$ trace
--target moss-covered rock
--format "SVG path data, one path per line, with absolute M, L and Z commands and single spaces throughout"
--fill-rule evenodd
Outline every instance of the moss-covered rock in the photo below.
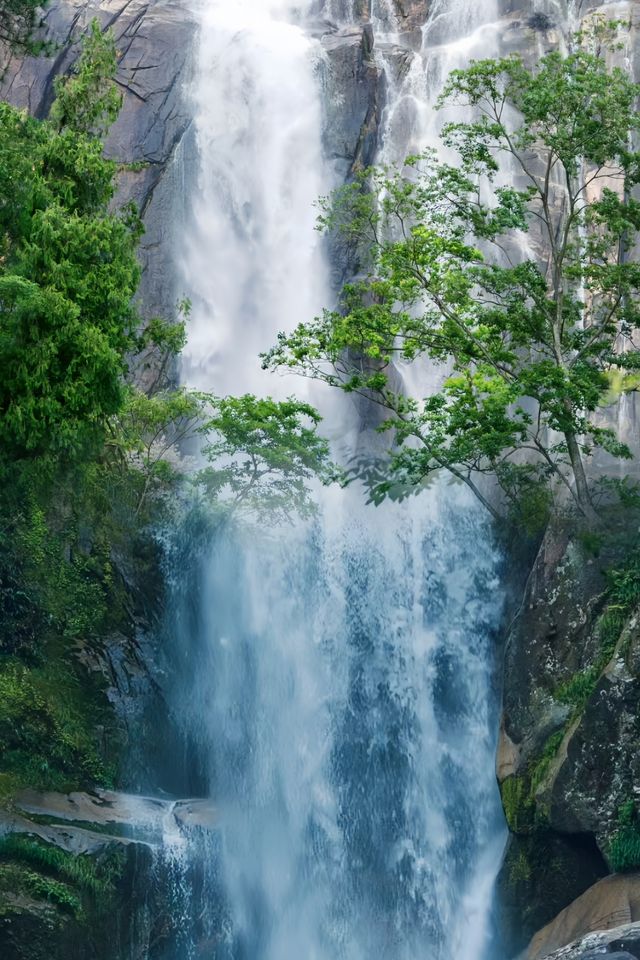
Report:
M 506 956 L 515 956 L 528 942 L 534 933 L 554 918 L 560 909 L 568 905 L 586 889 L 607 874 L 607 867 L 592 838 L 583 836 L 565 837 L 545 829 L 538 829 L 526 836 L 510 836 L 498 884 L 499 916 Z
M 547 922 L 599 877 L 615 869 L 634 869 L 640 856 L 640 829 L 636 837 L 636 814 L 625 824 L 620 823 L 620 806 L 640 793 L 640 633 L 638 614 L 640 595 L 640 566 L 638 562 L 637 524 L 630 522 L 629 513 L 611 511 L 605 532 L 594 537 L 558 523 L 547 532 L 529 580 L 522 607 L 514 623 L 507 645 L 501 756 L 509 759 L 498 767 L 503 804 L 512 836 L 499 882 L 505 940 L 511 956 L 520 950 L 542 922 Z
M 125 920 L 131 913 L 130 896 L 135 877 L 140 880 L 141 851 L 135 847 L 128 848 L 115 842 L 102 847 L 97 855 L 75 855 L 33 836 L 11 834 L 0 840 L 0 941 L 3 959 L 11 960 L 83 960 L 88 956 L 100 960 L 125 955 L 126 937 L 122 938 L 117 919 Z

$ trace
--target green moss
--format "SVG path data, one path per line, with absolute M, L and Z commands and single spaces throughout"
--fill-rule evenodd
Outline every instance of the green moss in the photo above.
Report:
M 553 734 L 547 739 L 539 756 L 530 760 L 525 773 L 520 775 L 513 775 L 504 780 L 501 785 L 501 797 L 507 823 L 512 833 L 523 835 L 529 834 L 547 820 L 546 813 L 536 797 L 536 792 L 545 779 L 564 737 L 564 729 Z
M 6 909 L 11 907 L 11 894 L 21 893 L 30 899 L 53 907 L 63 916 L 70 916 L 85 923 L 89 917 L 96 918 L 109 914 L 115 901 L 117 885 L 124 871 L 124 853 L 117 849 L 93 858 L 85 855 L 75 856 L 55 846 L 33 837 L 22 835 L 11 835 L 0 839 L 0 903 L 4 898 Z
M 546 741 L 540 756 L 530 767 L 530 791 L 533 798 L 538 788 L 544 781 L 548 772 L 552 762 L 556 757 L 564 736 L 564 728 L 551 735 Z
M 569 680 L 558 688 L 555 695 L 558 700 L 574 708 L 573 716 L 581 713 L 594 692 L 601 673 L 597 666 L 593 666 L 577 673 Z
M 520 850 L 517 855 L 509 864 L 509 882 L 513 885 L 520 883 L 529 883 L 532 873 L 531 864 L 524 852 Z
M 599 645 L 599 651 L 596 661 L 589 667 L 577 673 L 568 681 L 558 687 L 555 694 L 557 699 L 573 707 L 572 718 L 579 716 L 592 696 L 606 666 L 612 657 L 622 632 L 628 612 L 626 606 L 616 605 L 609 605 L 599 619 L 596 625 L 596 633 Z
M 504 780 L 501 785 L 501 795 L 503 808 L 509 829 L 514 833 L 527 833 L 531 828 L 533 824 L 534 806 L 531 802 L 528 779 L 522 776 L 512 775 Z

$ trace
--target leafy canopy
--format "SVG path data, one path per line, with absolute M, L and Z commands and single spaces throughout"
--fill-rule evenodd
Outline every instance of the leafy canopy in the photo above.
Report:
M 92 20 L 89 32 L 84 39 L 82 50 L 71 77 L 57 77 L 54 83 L 56 95 L 49 119 L 59 129 L 68 129 L 82 134 L 103 137 L 118 116 L 122 103 L 122 96 L 114 82 L 117 65 L 115 41 L 111 31 L 103 33 L 98 20 Z
M 198 475 L 197 482 L 212 498 L 233 511 L 241 510 L 272 522 L 290 522 L 295 514 L 309 516 L 315 507 L 307 485 L 315 476 L 327 484 L 336 478 L 329 457 L 328 443 L 315 432 L 321 418 L 312 406 L 292 399 L 279 402 L 272 399 L 247 395 L 220 399 L 211 398 L 209 405 L 210 412 L 200 431 L 208 438 L 203 451 L 211 465 Z
M 322 204 L 321 226 L 343 236 L 370 268 L 366 277 L 346 285 L 339 307 L 281 337 L 264 359 L 265 367 L 288 367 L 346 390 L 365 394 L 389 411 L 383 429 L 394 430 L 395 447 L 386 477 L 374 485 L 373 499 L 413 490 L 442 467 L 470 486 L 493 513 L 477 482 L 479 474 L 495 475 L 514 509 L 544 508 L 559 486 L 569 490 L 581 512 L 591 517 L 593 510 L 584 461 L 598 446 L 618 458 L 631 456 L 612 428 L 604 427 L 596 415 L 608 399 L 613 376 L 640 368 L 640 355 L 632 339 L 640 324 L 638 301 L 640 268 L 631 255 L 640 224 L 640 205 L 632 191 L 640 180 L 640 155 L 629 146 L 640 123 L 635 107 L 640 87 L 584 40 L 569 56 L 551 52 L 530 70 L 518 56 L 476 62 L 450 75 L 439 103 L 465 108 L 465 119 L 445 125 L 442 141 L 459 156 L 456 164 L 441 162 L 433 151 L 407 160 L 403 170 L 368 169 Z M 394 362 L 414 363 L 443 365 L 440 387 L 421 400 L 408 399 L 397 385 Z
M 75 457 L 101 442 L 108 418 L 117 411 L 123 400 L 123 377 L 127 369 L 126 353 L 133 348 L 139 319 L 132 302 L 140 274 L 135 251 L 142 227 L 134 210 L 110 211 L 115 188 L 116 165 L 103 157 L 102 143 L 64 113 L 64 123 L 38 122 L 5 103 L 0 103 L 0 362 L 4 374 L 0 388 L 0 455 L 4 458 L 32 457 L 50 452 Z M 113 47 L 110 36 L 98 40 L 96 23 L 81 59 L 83 72 L 92 71 L 97 80 L 83 94 L 90 103 L 95 87 L 110 88 L 115 62 L 112 56 L 102 57 L 101 50 Z M 74 89 L 75 77 L 57 84 L 58 102 Z M 102 111 L 87 110 L 90 117 L 102 116 Z

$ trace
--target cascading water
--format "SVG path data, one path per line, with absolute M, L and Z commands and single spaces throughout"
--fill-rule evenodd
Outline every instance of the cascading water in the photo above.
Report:
M 185 249 L 184 274 L 193 305 L 184 375 L 191 385 L 214 387 L 221 394 L 256 386 L 259 368 L 258 353 L 271 345 L 274 333 L 291 318 L 313 315 L 327 299 L 326 270 L 315 229 L 315 199 L 330 186 L 322 154 L 322 108 L 317 77 L 321 50 L 294 21 L 289 0 L 209 0 L 200 11 L 201 31 L 194 96 L 197 143 L 200 161 L 193 220 Z
M 498 563 L 487 520 L 465 491 L 441 481 L 408 503 L 366 508 L 359 490 L 321 492 L 317 520 L 267 532 L 237 524 L 216 536 L 202 553 L 193 591 L 176 604 L 176 639 L 183 662 L 175 682 L 175 708 L 204 765 L 204 781 L 219 810 L 219 830 L 208 848 L 202 835 L 190 836 L 189 845 L 205 861 L 203 911 L 207 917 L 171 960 L 198 956 L 244 960 L 416 960 L 483 960 L 488 957 L 491 897 L 503 841 L 502 815 L 493 772 L 495 742 L 494 639 L 501 612 Z M 185 288 L 195 304 L 185 370 L 187 382 L 219 392 L 299 392 L 299 384 L 261 374 L 256 353 L 330 299 L 322 247 L 313 231 L 313 199 L 333 186 L 322 153 L 322 50 L 304 31 L 304 4 L 275 0 L 210 0 L 203 12 L 195 101 L 200 173 L 194 189 L 195 227 L 184 257 Z M 434 141 L 433 95 L 449 67 L 462 65 L 476 47 L 461 38 L 492 22 L 495 7 L 487 1 L 469 20 L 464 0 L 438 0 L 424 33 L 425 43 L 403 82 L 390 86 L 381 149 L 386 160 Z M 382 59 L 398 33 L 388 2 L 373 10 Z M 329 418 L 335 435 L 359 429 L 350 407 Z

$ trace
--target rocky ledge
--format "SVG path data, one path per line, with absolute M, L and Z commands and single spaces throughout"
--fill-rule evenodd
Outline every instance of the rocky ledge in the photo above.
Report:
M 175 891 L 172 886 L 178 855 L 193 833 L 215 835 L 216 814 L 210 802 L 197 800 L 173 801 L 100 790 L 90 793 L 59 794 L 23 791 L 13 799 L 10 810 L 0 813 L 0 940 L 3 960 L 85 960 L 106 960 L 127 956 L 164 957 L 175 936 Z M 193 877 L 184 875 L 187 887 L 193 884 Z M 189 865 L 192 875 L 199 867 Z
M 603 957 L 609 960 L 638 960 L 640 956 L 640 923 L 634 923 L 591 934 L 551 954 L 546 955 L 545 960 L 599 960 Z

